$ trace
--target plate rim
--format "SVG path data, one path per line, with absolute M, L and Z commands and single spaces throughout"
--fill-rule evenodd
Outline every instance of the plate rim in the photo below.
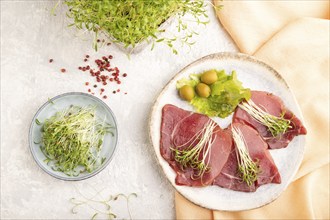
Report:
M 237 58 L 256 63 L 267 69 L 288 89 L 291 94 L 297 108 L 298 113 L 300 117 L 299 118 L 304 125 L 305 123 L 301 109 L 297 101 L 295 96 L 289 86 L 280 73 L 273 68 L 273 67 L 251 55 L 246 54 L 238 52 L 219 52 L 206 55 L 193 61 L 184 67 L 178 72 L 170 79 L 159 93 L 155 100 L 154 100 L 149 118 L 148 128 L 149 130 L 149 140 L 151 144 L 153 149 L 153 153 L 157 161 L 158 166 L 160 166 L 163 172 L 163 174 L 170 183 L 176 192 L 180 194 L 184 198 L 190 202 L 198 206 L 214 211 L 245 211 L 257 209 L 267 205 L 271 203 L 277 199 L 288 187 L 293 181 L 302 163 L 304 154 L 306 149 L 306 145 L 305 136 L 302 136 L 302 143 L 300 147 L 302 148 L 298 156 L 297 161 L 298 166 L 296 166 L 287 182 L 281 191 L 275 194 L 265 203 L 261 205 L 255 207 L 242 209 L 217 209 L 206 207 L 205 205 L 191 200 L 184 195 L 176 188 L 176 184 L 171 181 L 168 177 L 164 168 L 160 162 L 156 151 L 154 145 L 153 137 L 152 132 L 152 124 L 155 119 L 157 106 L 159 104 L 160 98 L 166 88 L 173 82 L 176 77 L 184 72 L 192 66 L 197 65 L 207 59 L 222 58 L 231 58 L 235 59 Z
M 69 181 L 78 181 L 87 179 L 92 177 L 96 175 L 105 169 L 109 164 L 112 160 L 117 150 L 116 150 L 119 142 L 118 125 L 116 118 L 113 112 L 109 106 L 103 101 L 97 97 L 94 96 L 83 92 L 67 92 L 55 96 L 47 101 L 39 107 L 37 111 L 34 115 L 31 122 L 29 129 L 29 135 L 28 140 L 29 144 L 29 148 L 34 160 L 37 164 L 44 172 L 53 177 L 60 180 Z M 113 119 L 114 123 L 114 127 L 116 130 L 116 136 L 115 140 L 113 153 L 111 154 L 109 158 L 100 168 L 95 170 L 92 172 L 87 174 L 87 175 L 79 177 L 80 176 L 74 177 L 67 177 L 58 175 L 54 172 L 52 172 L 46 169 L 41 163 L 41 162 L 36 155 L 33 149 L 32 131 L 35 123 L 36 118 L 37 118 L 41 111 L 52 102 L 58 99 L 68 96 L 72 96 L 75 95 L 89 98 L 95 100 L 103 105 L 108 112 L 109 112 Z

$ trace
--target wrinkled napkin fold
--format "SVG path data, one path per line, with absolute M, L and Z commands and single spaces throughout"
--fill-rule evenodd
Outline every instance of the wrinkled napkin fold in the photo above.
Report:
M 294 180 L 280 197 L 272 203 L 256 209 L 238 212 L 213 211 L 202 208 L 193 204 L 176 192 L 175 198 L 177 219 L 329 219 L 329 156 L 329 44 L 330 23 L 329 18 L 329 1 L 214 1 L 216 5 L 222 4 L 223 8 L 218 14 L 221 23 L 235 41 L 241 52 L 249 54 L 254 56 L 270 65 L 278 71 L 286 81 L 294 94 L 302 110 L 305 125 L 308 131 L 306 138 L 306 148 L 302 164 Z

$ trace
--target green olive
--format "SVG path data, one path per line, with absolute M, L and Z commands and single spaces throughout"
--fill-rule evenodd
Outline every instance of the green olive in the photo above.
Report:
M 196 91 L 199 96 L 202 97 L 206 98 L 210 96 L 211 92 L 211 90 L 209 86 L 203 83 L 198 83 L 196 87 Z
M 181 98 L 187 101 L 191 101 L 194 98 L 195 94 L 193 87 L 192 87 L 188 85 L 185 85 L 179 89 L 179 93 Z
M 217 81 L 218 80 L 217 73 L 215 70 L 211 70 L 204 72 L 201 76 L 201 81 L 204 83 L 209 85 Z

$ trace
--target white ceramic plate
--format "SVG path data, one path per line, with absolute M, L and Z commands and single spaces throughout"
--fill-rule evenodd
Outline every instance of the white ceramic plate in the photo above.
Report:
M 295 137 L 286 149 L 271 150 L 270 152 L 279 170 L 282 180 L 282 184 L 269 184 L 259 187 L 256 192 L 251 193 L 239 192 L 215 186 L 208 186 L 199 188 L 195 187 L 179 186 L 175 184 L 175 178 L 176 174 L 160 154 L 160 136 L 161 114 L 163 106 L 167 104 L 172 104 L 186 110 L 193 111 L 193 107 L 189 103 L 184 101 L 179 98 L 176 88 L 176 81 L 193 73 L 199 73 L 211 69 L 225 70 L 229 74 L 232 70 L 236 70 L 238 79 L 242 82 L 244 87 L 254 90 L 268 91 L 282 98 L 285 104 L 299 119 L 303 121 L 301 112 L 293 94 L 284 80 L 275 70 L 266 64 L 248 55 L 236 53 L 219 53 L 204 57 L 194 62 L 183 69 L 166 85 L 157 99 L 153 107 L 150 119 L 149 134 L 159 163 L 168 179 L 178 192 L 194 203 L 203 207 L 215 210 L 223 210 L 232 211 L 247 210 L 263 206 L 273 201 L 285 190 L 292 180 L 296 173 L 301 163 L 303 157 L 305 140 L 304 136 Z M 231 122 L 232 116 L 225 119 L 213 118 L 223 128 L 227 127 Z
M 67 93 L 57 96 L 53 98 L 47 102 L 38 110 L 33 119 L 30 127 L 29 140 L 30 149 L 33 156 L 38 165 L 47 173 L 52 176 L 64 180 L 82 180 L 91 177 L 98 173 L 102 170 L 108 165 L 112 158 L 114 154 L 117 144 L 118 136 L 117 125 L 115 117 L 111 110 L 103 101 L 99 99 L 94 96 L 84 93 L 73 92 L 71 93 Z M 69 107 L 70 105 L 74 105 L 83 107 L 89 105 L 96 106 L 96 114 L 99 118 L 103 119 L 112 126 L 115 127 L 111 130 L 113 133 L 113 135 L 109 134 L 105 135 L 100 156 L 106 158 L 101 166 L 90 173 L 86 172 L 82 173 L 75 177 L 73 176 L 69 176 L 59 171 L 55 171 L 48 165 L 44 161 L 46 158 L 42 152 L 40 148 L 40 144 L 35 144 L 41 140 L 41 126 L 36 124 L 36 119 L 42 122 L 54 115 L 56 112 L 60 111 Z

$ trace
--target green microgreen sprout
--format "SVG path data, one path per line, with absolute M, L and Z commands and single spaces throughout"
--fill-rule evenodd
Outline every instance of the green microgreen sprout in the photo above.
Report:
M 173 53 L 177 54 L 177 50 L 173 47 L 173 42 L 179 40 L 188 45 L 191 45 L 195 42 L 191 42 L 192 36 L 198 34 L 194 31 L 189 29 L 186 21 L 184 17 L 187 14 L 191 15 L 192 20 L 198 24 L 202 24 L 206 25 L 209 21 L 208 16 L 206 12 L 205 5 L 208 1 L 200 0 L 130 0 L 125 1 L 121 0 L 62 0 L 70 8 L 66 15 L 74 21 L 69 25 L 81 29 L 85 29 L 96 34 L 95 35 L 93 46 L 97 51 L 97 46 L 96 39 L 100 32 L 102 32 L 109 36 L 113 41 L 122 43 L 126 48 L 130 47 L 135 48 L 140 43 L 144 41 L 150 42 L 153 38 L 156 43 L 162 42 L 169 46 Z M 176 36 L 164 38 L 158 36 L 165 31 L 162 25 L 169 19 L 173 19 L 177 21 L 177 31 L 183 33 L 183 37 Z M 216 10 L 222 7 L 214 6 Z M 58 7 L 57 3 L 54 8 Z
M 260 172 L 259 165 L 258 167 L 258 162 L 253 161 L 249 154 L 245 141 L 245 140 L 240 130 L 237 128 L 232 127 L 232 133 L 236 148 L 235 147 L 238 164 L 238 171 L 239 175 L 242 179 L 243 182 L 247 183 L 248 186 L 252 186 L 257 179 Z
M 92 220 L 98 218 L 96 217 L 102 215 L 107 217 L 108 219 L 112 219 L 117 218 L 117 216 L 112 210 L 112 204 L 120 198 L 124 198 L 126 201 L 127 210 L 129 215 L 129 219 L 132 219 L 131 210 L 130 212 L 129 204 L 131 197 L 137 197 L 137 193 L 131 193 L 127 195 L 121 193 L 116 195 L 110 195 L 105 199 L 101 198 L 100 200 L 100 195 L 103 190 L 99 190 L 101 191 L 96 192 L 93 196 L 89 197 L 84 196 L 83 194 L 79 192 L 80 194 L 83 198 L 78 199 L 76 198 L 71 198 L 70 201 L 73 205 L 71 209 L 71 213 L 74 214 L 78 214 L 77 210 L 79 207 L 86 206 L 90 209 L 93 210 L 94 213 L 91 218 Z
M 239 107 L 244 110 L 256 120 L 260 123 L 266 126 L 271 133 L 273 137 L 277 137 L 278 135 L 283 134 L 290 128 L 293 128 L 290 124 L 290 120 L 284 119 L 284 113 L 279 117 L 270 114 L 266 112 L 258 106 L 251 100 L 245 102 L 239 103 Z
M 209 1 L 209 2 L 213 8 L 214 8 L 215 12 L 219 12 L 222 8 L 223 10 L 223 5 L 220 3 L 224 0 L 212 0 L 214 1 Z
M 37 125 L 41 125 L 42 124 L 36 117 L 35 121 Z
M 100 156 L 103 140 L 106 134 L 111 133 L 112 127 L 107 123 L 96 116 L 96 106 L 91 106 L 81 107 L 72 105 L 68 108 L 58 112 L 48 119 L 46 119 L 43 125 L 42 138 L 40 148 L 46 157 L 45 162 L 52 167 L 53 170 L 62 172 L 69 176 L 77 176 L 84 171 L 91 172 L 100 166 L 104 160 Z
M 51 98 L 48 98 L 48 102 L 51 104 L 55 104 Z
M 216 127 L 216 123 L 211 120 L 209 122 L 186 143 L 182 145 L 171 148 L 173 152 L 175 161 L 182 166 L 183 169 L 190 167 L 194 169 L 195 171 L 191 177 L 193 179 L 201 178 L 206 173 L 210 170 L 209 164 L 211 152 L 211 147 L 215 139 L 213 134 Z M 185 145 L 189 144 L 192 145 L 182 150 L 179 149 Z
M 57 1 L 54 7 L 52 8 L 50 13 L 52 14 L 50 15 L 56 15 L 55 12 L 56 8 L 59 6 L 60 2 L 60 1 L 61 0 Z
M 129 205 L 130 197 L 135 197 L 136 199 L 137 195 L 136 193 L 131 193 L 128 195 L 123 194 L 121 193 L 114 197 L 114 200 L 116 200 L 120 197 L 126 198 L 125 199 L 126 201 L 126 205 L 130 219 L 132 219 L 131 211 L 130 210 Z

